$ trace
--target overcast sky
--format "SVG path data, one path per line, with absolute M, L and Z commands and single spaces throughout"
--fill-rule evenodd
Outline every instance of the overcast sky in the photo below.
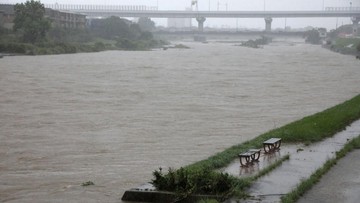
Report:
M 321 10 L 325 7 L 350 7 L 350 3 L 354 7 L 360 7 L 360 0 L 198 0 L 199 4 L 199 10 L 220 10 L 225 11 L 226 9 L 231 10 L 247 11 L 264 10 L 290 10 Z M 110 5 L 114 4 L 119 5 L 132 5 L 159 6 L 159 10 L 183 10 L 187 7 L 190 7 L 191 0 L 41 0 L 42 3 L 47 4 L 52 4 L 56 3 L 63 4 L 105 4 Z M 350 19 L 344 18 L 327 18 L 315 19 L 311 18 L 293 19 L 294 18 L 284 19 L 279 18 L 273 20 L 273 28 L 284 28 L 286 25 L 295 28 L 299 28 L 307 26 L 324 27 L 331 29 L 341 25 L 350 23 Z M 263 19 L 207 19 L 204 26 L 219 27 L 234 27 L 263 28 L 265 23 Z M 1 3 L 14 3 L 25 2 L 25 0 L 0 0 Z M 162 19 L 155 19 L 158 25 L 166 25 L 166 20 Z

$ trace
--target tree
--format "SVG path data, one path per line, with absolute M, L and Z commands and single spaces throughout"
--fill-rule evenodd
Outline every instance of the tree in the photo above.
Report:
M 308 43 L 315 44 L 320 44 L 321 42 L 321 40 L 320 35 L 318 30 L 312 29 L 314 30 L 307 31 L 306 36 L 306 40 L 304 40 Z
M 155 28 L 155 23 L 150 19 L 145 17 L 141 17 L 140 19 L 139 17 L 138 23 L 139 25 L 141 30 L 144 31 L 153 31 Z
M 130 22 L 128 22 L 116 16 L 111 16 L 111 17 L 104 19 L 96 19 L 92 20 L 91 27 L 91 31 L 95 33 L 98 36 L 102 37 L 106 39 L 114 39 L 118 37 L 123 38 L 130 38 L 132 35 L 129 26 Z
M 43 40 L 45 37 L 47 32 L 50 28 L 50 22 L 44 17 L 45 13 L 45 6 L 38 1 L 29 0 L 24 3 L 16 4 L 14 7 L 15 13 L 14 26 L 13 28 L 15 32 L 20 32 L 22 35 L 24 42 L 36 43 L 35 42 Z

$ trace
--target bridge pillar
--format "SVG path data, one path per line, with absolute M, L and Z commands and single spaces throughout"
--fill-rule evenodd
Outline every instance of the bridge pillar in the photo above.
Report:
M 206 19 L 205 17 L 197 17 L 196 19 L 198 23 L 198 30 L 199 32 L 203 32 L 204 24 L 204 23 Z
M 265 17 L 265 32 L 271 32 L 271 28 L 272 18 L 271 17 L 267 17 L 266 19 Z
M 360 29 L 359 27 L 360 17 L 352 17 L 351 19 L 353 23 L 353 33 L 354 35 L 358 35 L 359 33 L 359 29 Z

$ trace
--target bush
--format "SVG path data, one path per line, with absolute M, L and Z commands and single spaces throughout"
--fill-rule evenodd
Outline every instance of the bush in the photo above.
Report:
M 174 170 L 170 168 L 167 174 L 165 176 L 162 172 L 162 169 L 153 172 L 154 180 L 152 180 L 152 184 L 156 187 L 157 190 L 175 192 L 178 197 L 182 199 L 188 197 L 193 194 L 197 194 L 218 195 L 224 198 L 229 197 L 233 192 L 237 184 L 237 180 L 233 177 L 226 173 L 219 173 L 206 169 L 189 169 L 181 168 L 178 170 Z
M 94 46 L 94 51 L 102 51 L 106 49 L 106 47 L 104 43 L 100 42 L 96 42 Z
M 11 53 L 25 54 L 29 54 L 34 53 L 35 46 L 34 48 L 34 46 L 30 44 L 19 43 L 15 43 L 9 42 L 11 43 L 0 43 L 0 52 Z
M 320 44 L 321 42 L 321 40 L 320 35 L 318 30 L 312 29 L 314 30 L 307 31 L 306 34 L 306 38 L 305 42 L 312 44 Z

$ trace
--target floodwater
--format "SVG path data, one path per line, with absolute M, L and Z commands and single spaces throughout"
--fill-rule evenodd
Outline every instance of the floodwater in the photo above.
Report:
M 0 202 L 119 202 L 125 190 L 135 187 L 151 180 L 153 171 L 160 167 L 166 168 L 171 167 L 177 168 L 205 158 L 228 147 L 250 139 L 269 130 L 340 103 L 360 93 L 360 64 L 354 57 L 337 54 L 316 46 L 286 40 L 258 49 L 234 46 L 230 43 L 210 43 L 206 44 L 186 43 L 191 49 L 175 49 L 140 52 L 109 51 L 105 52 L 47 56 L 27 56 L 5 57 L 0 60 Z M 93 181 L 95 186 L 81 187 L 82 182 Z

